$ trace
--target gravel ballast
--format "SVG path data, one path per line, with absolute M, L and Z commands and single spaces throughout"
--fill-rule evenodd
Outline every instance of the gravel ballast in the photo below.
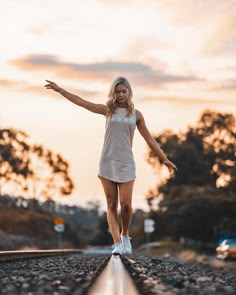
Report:
M 65 294 L 80 295 L 87 294 L 88 290 L 97 277 L 103 270 L 110 258 L 110 255 L 76 254 L 68 255 L 39 258 L 34 258 L 9 262 L 0 262 L 0 294 L 15 295 L 31 295 L 35 294 L 39 295 L 44 294 L 61 295 Z M 200 263 L 183 263 L 169 259 L 163 259 L 136 254 L 122 257 L 122 260 L 142 295 L 164 294 L 199 295 L 213 295 L 236 294 L 236 273 L 235 269 L 225 268 L 215 268 L 209 265 L 204 265 Z
M 155 257 L 151 257 L 136 255 L 122 258 L 129 272 L 132 276 L 142 294 L 170 294 L 193 295 L 207 295 L 212 294 L 216 295 L 231 294 L 236 294 L 236 274 L 235 270 L 223 270 L 215 269 L 212 267 L 199 264 L 200 263 L 184 264 L 169 260 L 163 260 Z
M 92 283 L 106 265 L 110 257 L 109 255 L 86 255 L 76 254 L 74 255 L 68 255 L 38 258 L 29 259 L 9 262 L 0 262 L 0 294 L 5 294 L 12 295 L 10 294 L 30 295 L 35 294 L 39 295 L 44 294 L 51 294 L 55 295 L 62 294 L 72 294 L 76 295 L 85 294 Z

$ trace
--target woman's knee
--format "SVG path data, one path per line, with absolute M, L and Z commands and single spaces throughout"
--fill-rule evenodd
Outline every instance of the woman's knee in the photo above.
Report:
M 132 212 L 132 207 L 130 203 L 122 202 L 121 205 L 121 209 L 124 213 L 128 213 Z
M 118 207 L 118 202 L 114 200 L 108 200 L 107 203 L 107 208 L 109 211 L 116 212 Z

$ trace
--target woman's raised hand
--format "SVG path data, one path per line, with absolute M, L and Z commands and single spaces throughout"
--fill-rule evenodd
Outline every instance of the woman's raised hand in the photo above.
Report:
M 61 88 L 55 83 L 51 81 L 47 80 L 45 81 L 49 83 L 44 86 L 45 87 L 47 88 L 45 89 L 51 89 L 57 92 L 58 92 L 63 88 Z

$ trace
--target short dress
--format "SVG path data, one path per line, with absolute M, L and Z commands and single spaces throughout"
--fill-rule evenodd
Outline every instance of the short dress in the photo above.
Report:
M 132 145 L 134 133 L 136 126 L 136 113 L 135 109 L 130 116 L 127 116 L 127 109 L 123 108 L 117 108 L 112 116 L 106 119 L 104 142 L 99 164 L 99 169 L 98 176 L 101 176 L 109 180 L 120 183 L 127 182 L 136 179 L 136 169 L 132 149 Z

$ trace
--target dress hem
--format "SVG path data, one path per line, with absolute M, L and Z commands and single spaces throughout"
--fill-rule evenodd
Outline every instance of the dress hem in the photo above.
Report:
M 108 176 L 98 174 L 97 176 L 99 177 L 99 176 L 111 181 L 119 183 L 124 183 L 129 182 L 136 179 L 136 175 L 135 177 L 128 180 L 123 181 L 115 180 L 110 177 L 106 177 Z

